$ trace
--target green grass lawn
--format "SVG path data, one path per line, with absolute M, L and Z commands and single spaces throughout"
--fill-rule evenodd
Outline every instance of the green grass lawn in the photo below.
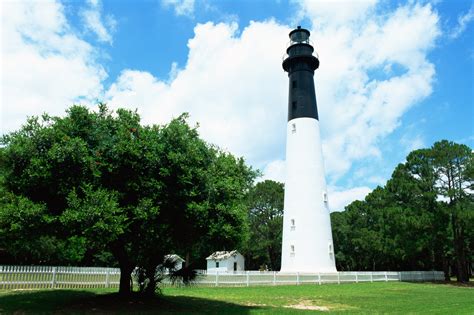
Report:
M 131 313 L 152 314 L 292 314 L 322 311 L 337 314 L 341 313 L 352 314 L 474 314 L 474 287 L 424 283 L 367 283 L 336 285 L 269 286 L 261 287 L 215 288 L 190 287 L 186 288 L 163 288 L 163 295 L 155 299 L 143 300 L 132 298 L 128 300 L 121 299 L 109 289 L 67 290 L 16 291 L 0 291 L 0 314 L 38 314 L 42 313 L 67 314 L 110 313 L 127 314 Z

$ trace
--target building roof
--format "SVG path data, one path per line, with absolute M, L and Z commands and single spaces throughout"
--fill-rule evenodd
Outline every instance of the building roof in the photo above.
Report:
M 233 257 L 237 255 L 242 255 L 236 250 L 232 250 L 234 251 L 217 251 L 213 253 L 208 257 L 207 256 L 206 260 L 222 260 L 227 259 L 231 257 Z

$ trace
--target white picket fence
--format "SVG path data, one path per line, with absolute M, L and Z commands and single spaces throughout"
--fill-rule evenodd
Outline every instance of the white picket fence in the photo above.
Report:
M 382 272 L 348 272 L 326 273 L 289 273 L 252 271 L 228 273 L 218 273 L 208 274 L 202 270 L 193 285 L 198 286 L 240 286 L 273 285 L 326 284 L 331 283 L 335 284 L 348 283 L 372 282 L 407 281 L 444 281 L 444 274 L 440 271 Z M 77 267 L 29 266 L 0 266 L 0 289 L 29 289 L 52 288 L 116 288 L 119 284 L 120 272 L 119 268 Z M 162 284 L 168 286 L 173 284 L 166 280 Z
M 116 268 L 86 267 L 67 267 L 45 266 L 0 266 L 0 289 L 29 289 L 52 288 L 85 288 L 118 287 L 120 276 L 120 269 Z
M 371 282 L 408 281 L 409 282 L 438 281 L 444 281 L 444 273 L 440 271 L 421 271 L 399 272 L 386 271 L 374 272 L 348 272 L 326 273 L 291 273 L 269 272 L 247 271 L 245 272 L 221 273 L 210 273 L 202 272 L 196 284 L 210 286 L 244 286 L 267 285 L 289 285 L 312 284 L 335 284 L 348 283 Z

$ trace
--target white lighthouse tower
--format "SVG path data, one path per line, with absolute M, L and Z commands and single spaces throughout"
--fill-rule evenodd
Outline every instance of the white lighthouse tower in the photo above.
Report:
M 319 64 L 319 59 L 312 54 L 314 50 L 309 41 L 310 31 L 299 27 L 290 32 L 290 45 L 287 49 L 287 56 L 283 63 L 283 69 L 288 72 L 289 82 L 288 116 L 287 131 L 286 164 L 287 171 L 285 188 L 281 272 L 336 272 L 335 261 L 327 194 L 324 171 L 318 114 L 313 75 Z

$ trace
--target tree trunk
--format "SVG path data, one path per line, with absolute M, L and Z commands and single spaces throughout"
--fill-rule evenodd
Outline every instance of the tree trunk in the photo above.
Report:
M 464 235 L 463 228 L 459 227 L 457 244 L 458 250 L 457 249 L 458 273 L 458 277 L 457 281 L 460 282 L 468 282 L 469 280 L 468 263 L 467 265 L 466 253 L 464 243 Z
M 187 253 L 186 251 L 185 262 L 185 267 L 188 268 L 190 264 L 190 255 L 189 250 Z
M 148 283 L 144 291 L 144 294 L 151 297 L 152 296 L 154 296 L 156 288 L 157 282 L 155 277 L 156 267 L 157 266 L 148 266 L 146 272 L 146 278 L 148 279 Z
M 119 294 L 123 296 L 127 296 L 131 295 L 132 290 L 130 289 L 132 288 L 131 281 L 131 273 L 134 269 L 128 264 L 124 263 L 124 264 L 120 263 L 119 262 L 121 275 L 120 274 Z
M 112 253 L 118 262 L 121 274 L 120 276 L 119 289 L 119 294 L 123 296 L 130 296 L 132 291 L 131 274 L 135 266 L 131 262 L 126 252 L 122 243 L 118 242 L 112 245 Z
M 271 270 L 276 270 L 276 267 L 275 256 L 273 252 L 273 248 L 270 246 L 268 246 L 267 249 L 267 253 L 269 258 L 270 266 Z
M 464 248 L 464 234 L 459 222 L 456 219 L 456 217 L 453 213 L 452 218 L 453 240 L 454 243 L 455 261 L 457 272 L 457 282 L 468 282 L 467 261 Z
M 450 273 L 448 260 L 445 254 L 443 254 L 442 259 L 442 264 L 444 275 L 445 281 L 450 281 Z

